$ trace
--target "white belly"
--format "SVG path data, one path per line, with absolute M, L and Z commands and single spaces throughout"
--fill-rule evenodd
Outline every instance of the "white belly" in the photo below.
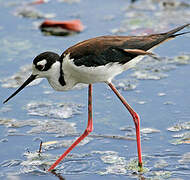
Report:
M 115 76 L 132 67 L 136 65 L 143 57 L 144 56 L 139 56 L 137 57 L 125 64 L 113 63 L 108 63 L 110 64 L 95 67 L 77 66 L 76 66 L 72 60 L 70 60 L 67 56 L 64 58 L 63 65 L 63 71 L 65 76 L 68 76 L 68 78 L 74 78 L 79 83 L 85 83 L 90 84 L 88 83 L 105 82 L 110 82 Z
M 119 73 L 123 72 L 123 68 L 121 64 L 115 63 L 111 63 L 104 66 L 91 67 L 81 66 L 77 66 L 72 62 L 74 61 L 65 58 L 63 64 L 63 70 L 65 78 L 66 79 L 72 79 L 78 83 L 85 83 L 87 84 L 99 82 L 104 82 L 111 81 L 112 78 L 118 74 L 121 74 Z

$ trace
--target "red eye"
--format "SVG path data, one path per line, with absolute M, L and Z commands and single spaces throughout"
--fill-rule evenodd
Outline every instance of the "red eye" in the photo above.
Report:
M 37 65 L 37 69 L 41 71 L 46 67 L 42 65 Z

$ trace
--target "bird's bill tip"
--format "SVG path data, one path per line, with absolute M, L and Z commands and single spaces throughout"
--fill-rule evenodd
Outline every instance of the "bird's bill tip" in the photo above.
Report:
M 35 80 L 37 75 L 33 75 L 33 74 L 18 88 L 18 89 L 10 96 L 4 101 L 3 100 L 3 104 L 5 104 L 7 102 L 18 93 L 25 87 L 34 80 Z

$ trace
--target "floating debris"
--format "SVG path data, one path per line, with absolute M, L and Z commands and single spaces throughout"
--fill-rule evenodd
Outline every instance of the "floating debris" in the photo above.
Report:
M 84 27 L 80 20 L 63 21 L 47 20 L 45 20 L 45 21 L 41 23 L 40 28 L 42 32 L 46 35 L 47 35 L 64 36 L 73 34 L 74 33 L 78 33 L 84 30 Z
M 143 105 L 147 103 L 147 101 L 138 101 L 137 103 L 141 105 Z
M 43 146 L 44 146 L 55 144 L 59 142 L 57 141 L 49 141 L 47 142 L 42 142 Z
M 31 102 L 27 104 L 26 108 L 28 112 L 29 115 L 37 116 L 41 116 L 45 117 L 61 119 L 65 119 L 73 117 L 73 115 L 81 114 L 81 110 L 83 107 L 83 106 L 79 104 L 67 103 L 57 103 L 39 102 Z
M 50 133 L 54 133 L 56 137 L 56 135 L 64 136 L 64 135 L 76 133 L 75 123 L 67 122 L 63 120 L 57 120 L 59 119 L 53 120 L 41 120 L 37 119 L 21 120 L 11 119 L 1 118 L 0 121 L 0 125 L 3 125 L 8 128 L 8 135 L 11 136 L 26 135 L 31 134 Z M 23 131 L 22 127 L 26 127 L 25 126 L 32 127 L 28 130 Z
M 176 65 L 183 65 L 190 64 L 190 55 L 179 55 L 181 56 L 174 57 L 174 59 L 173 60 Z
M 161 1 L 160 4 L 161 8 L 163 8 L 165 10 L 175 10 L 175 9 L 179 10 L 179 8 L 184 8 L 182 9 L 190 7 L 190 4 L 185 2 L 176 1 L 172 0 L 163 0 L 165 1 Z
M 63 135 L 74 133 L 76 133 L 75 123 L 70 123 L 63 120 L 38 120 L 38 125 L 33 127 L 28 131 L 26 132 L 29 134 L 34 134 L 47 133 L 51 133 Z
M 123 131 L 127 131 L 125 134 L 126 137 L 129 138 L 135 137 L 134 138 L 135 140 L 136 135 L 135 128 L 130 126 L 126 126 L 128 127 L 121 127 L 120 130 Z M 146 136 L 146 141 L 147 139 L 147 135 L 150 134 L 156 133 L 160 133 L 160 130 L 153 128 L 141 128 L 141 135 L 144 140 Z
M 56 149 L 63 148 L 63 147 L 67 148 L 72 145 L 72 144 L 78 137 L 76 139 L 68 140 L 67 140 L 51 141 L 43 143 L 42 142 L 42 147 L 43 151 L 46 151 Z M 81 142 L 78 146 L 83 146 L 89 143 L 93 138 L 87 137 L 82 141 Z
M 168 128 L 166 129 L 169 131 L 173 132 L 177 132 L 183 130 L 190 130 L 190 122 L 188 121 L 186 122 L 182 122 Z
M 171 144 L 177 145 L 180 144 L 190 144 L 190 132 L 186 132 L 184 133 L 173 135 L 173 136 L 175 139 L 171 141 Z
M 132 138 L 133 136 L 135 139 L 136 135 L 135 128 L 130 126 L 125 126 L 127 127 L 121 127 L 120 130 L 122 131 L 126 131 L 125 136 L 128 137 Z
M 14 121 L 15 122 L 17 121 L 15 119 L 7 118 L 0 118 L 0 125 L 2 125 L 6 127 L 10 127 L 10 123 L 11 125 Z
M 126 140 L 131 140 L 135 141 L 137 139 L 132 137 L 126 136 L 116 135 L 102 134 L 103 135 L 99 134 L 97 134 L 91 133 L 93 134 L 89 134 L 88 137 L 96 138 L 111 139 Z M 72 134 L 60 135 L 55 136 L 59 138 L 62 137 L 78 137 L 82 134 L 76 133 Z
M 177 104 L 172 101 L 166 101 L 162 104 L 167 105 L 175 105 Z
M 6 138 L 2 138 L 4 139 L 0 139 L 0 144 L 2 142 L 3 143 L 8 142 L 8 139 Z
M 119 158 L 118 153 L 114 152 L 109 152 L 109 154 L 104 154 L 106 155 L 101 156 L 101 159 L 104 163 L 109 164 L 117 163 L 118 164 L 124 164 L 125 162 L 125 161 L 124 157 L 120 157 Z
M 52 13 L 46 14 L 44 14 L 38 10 L 33 7 L 26 5 L 28 6 L 23 6 L 18 8 L 14 14 L 16 16 L 27 18 L 38 19 L 50 18 L 54 18 L 56 15 Z
M 49 166 L 50 168 L 51 163 L 50 159 L 51 159 L 55 158 L 51 155 L 49 154 L 41 153 L 40 156 L 38 152 L 26 152 L 25 154 L 24 152 L 24 157 L 26 157 L 26 160 L 21 162 L 21 166 L 23 166 L 20 173 L 25 173 L 23 174 L 32 173 L 43 174 L 48 173 L 44 170 L 48 169 Z
M 32 126 L 30 127 L 37 126 L 39 124 L 38 120 L 34 119 L 31 119 L 27 120 L 14 120 L 10 123 L 9 123 L 8 127 L 13 128 L 19 128 L 27 126 Z
M 141 80 L 159 80 L 163 78 L 165 78 L 168 76 L 166 74 L 160 73 L 151 73 L 147 71 L 135 71 L 131 76 Z
M 104 171 L 100 171 L 99 174 L 103 175 L 110 174 L 118 174 L 116 175 L 126 174 L 127 170 L 126 167 L 126 163 L 127 165 L 125 158 L 123 157 L 118 156 L 118 153 L 113 151 L 107 151 L 103 152 L 95 151 L 95 153 L 98 153 L 102 154 L 101 159 L 104 163 L 109 164 L 105 169 Z
M 142 128 L 141 131 L 141 133 L 146 134 L 159 133 L 160 133 L 160 130 L 153 128 Z
M 162 92 L 161 92 L 157 94 L 158 96 L 163 97 L 161 96 L 166 96 L 166 93 Z
M 137 80 L 131 78 L 129 79 L 124 79 L 114 80 L 115 87 L 118 89 L 120 89 L 124 91 L 132 90 L 136 89 L 137 85 Z
M 181 144 L 190 144 L 190 131 L 189 133 L 190 127 L 190 123 L 189 121 L 187 122 L 182 122 L 175 125 L 166 129 L 169 131 L 174 132 L 186 131 L 185 132 L 177 134 L 172 135 L 173 138 L 176 138 L 172 140 L 171 143 L 172 144 L 176 145 Z

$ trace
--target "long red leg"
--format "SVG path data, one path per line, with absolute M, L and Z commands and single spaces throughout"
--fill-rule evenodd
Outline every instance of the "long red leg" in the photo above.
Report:
M 138 159 L 138 165 L 140 168 L 141 170 L 142 166 L 142 163 L 141 148 L 140 130 L 140 119 L 138 115 L 127 102 L 124 98 L 118 91 L 114 86 L 112 83 L 108 83 L 108 84 L 113 91 L 121 101 L 123 104 L 128 110 L 131 115 L 132 115 L 136 130 L 136 137 L 137 143 Z
M 93 126 L 92 111 L 92 86 L 93 85 L 89 84 L 88 93 L 88 122 L 87 127 L 82 135 L 67 149 L 55 162 L 48 170 L 49 171 L 53 170 L 63 159 L 72 149 L 76 146 L 86 137 L 93 131 Z

